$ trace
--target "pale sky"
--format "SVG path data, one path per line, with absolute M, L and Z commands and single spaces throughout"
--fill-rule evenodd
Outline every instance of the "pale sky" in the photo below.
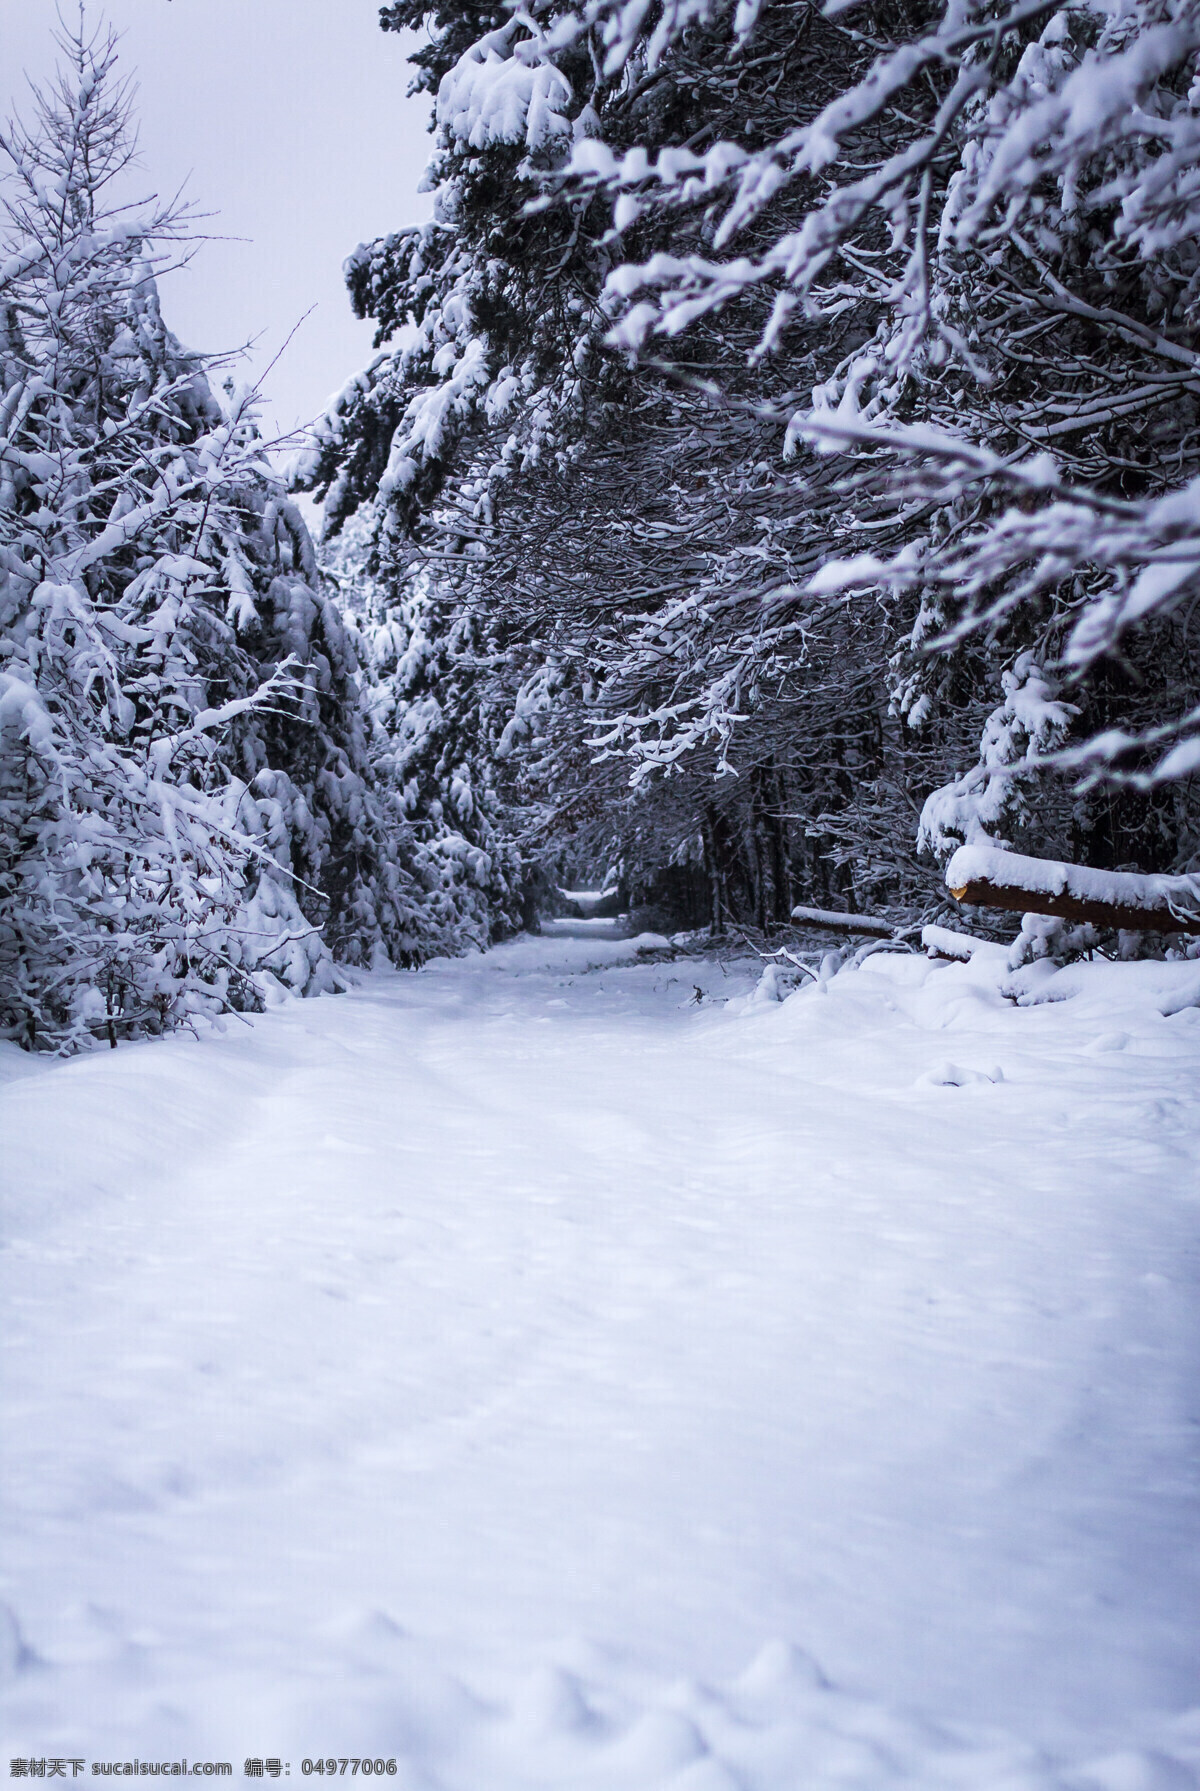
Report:
M 220 351 L 258 336 L 251 366 L 260 373 L 310 306 L 316 306 L 264 384 L 269 419 L 286 430 L 308 419 L 371 355 L 372 327 L 353 318 L 342 281 L 341 264 L 357 243 L 430 215 L 431 200 L 416 191 L 430 147 L 428 96 L 407 99 L 409 42 L 378 30 L 378 0 L 108 0 L 104 6 L 88 0 L 88 21 L 108 20 L 122 35 L 122 68 L 136 73 L 145 189 L 168 195 L 182 183 L 201 210 L 216 214 L 197 229 L 244 241 L 202 242 L 190 267 L 163 279 L 164 318 L 186 345 Z M 0 113 L 24 108 L 25 73 L 44 78 L 54 63 L 55 0 L 0 0 Z

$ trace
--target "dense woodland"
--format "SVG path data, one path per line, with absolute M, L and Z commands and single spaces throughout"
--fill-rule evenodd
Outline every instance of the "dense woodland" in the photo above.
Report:
M 340 986 L 340 965 L 413 964 L 535 924 L 559 888 L 609 881 L 662 926 L 773 929 L 800 903 L 914 920 L 948 910 L 941 865 L 963 841 L 1139 872 L 1200 870 L 1200 2 L 920 1 L 551 0 L 526 7 L 398 2 L 381 13 L 384 30 L 420 30 L 414 77 L 432 104 L 434 221 L 356 248 L 346 265 L 350 302 L 377 323 L 377 353 L 286 464 L 260 439 L 253 394 L 178 343 L 161 316 L 156 282 L 188 235 L 185 214 L 125 202 L 132 146 L 128 101 L 105 33 L 66 40 L 62 81 L 1 137 L 0 396 L 0 1033 L 31 1048 L 65 1050 L 165 1029 L 197 1014 Z M 294 500 L 300 490 L 324 500 L 325 538 L 315 549 Z

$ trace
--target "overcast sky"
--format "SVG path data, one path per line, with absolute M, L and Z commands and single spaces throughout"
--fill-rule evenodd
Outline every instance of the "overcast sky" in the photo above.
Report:
M 263 386 L 277 425 L 287 430 L 319 412 L 326 398 L 371 357 L 371 326 L 353 319 L 342 282 L 341 263 L 357 243 L 429 215 L 430 199 L 416 191 L 430 147 L 427 97 L 408 99 L 408 42 L 377 28 L 378 0 L 110 0 L 103 7 L 89 0 L 88 20 L 107 18 L 122 34 L 122 66 L 136 74 L 146 188 L 168 193 L 183 183 L 201 210 L 218 214 L 198 228 L 242 241 L 203 242 L 191 266 L 162 281 L 165 320 L 187 344 L 198 349 L 224 349 L 258 336 L 253 365 L 261 372 L 309 307 L 316 306 Z M 54 65 L 55 0 L 0 0 L 0 112 L 22 109 L 26 72 L 42 78 Z

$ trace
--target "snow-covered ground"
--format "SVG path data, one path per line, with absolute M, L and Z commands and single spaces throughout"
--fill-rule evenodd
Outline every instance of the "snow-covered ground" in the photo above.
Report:
M 1016 981 L 1054 999 L 1029 1007 L 1005 998 L 998 966 L 881 956 L 780 1003 L 752 997 L 753 976 L 711 960 L 635 962 L 635 942 L 561 932 L 464 961 L 372 978 L 346 997 L 288 1005 L 221 1037 L 181 1038 L 59 1064 L 5 1056 L 4 1451 L 4 1756 L 242 1759 L 395 1756 L 397 1791 L 883 1791 L 1180 1791 L 1200 1781 L 1200 1009 L 1200 965 L 1095 965 Z

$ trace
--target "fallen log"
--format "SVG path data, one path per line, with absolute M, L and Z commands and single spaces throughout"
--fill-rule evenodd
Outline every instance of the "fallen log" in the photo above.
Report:
M 949 928 L 935 924 L 925 924 L 921 930 L 921 943 L 928 956 L 953 961 L 968 962 L 977 957 L 1006 961 L 1010 950 L 1007 946 L 959 933 Z
M 791 919 L 801 925 L 854 935 L 860 935 L 891 939 L 896 931 L 892 924 L 876 917 L 798 906 L 791 909 Z
M 1023 913 L 1035 913 L 1111 929 L 1200 934 L 1200 877 L 1147 875 L 1102 871 L 1080 865 L 1035 859 L 990 846 L 966 845 L 954 853 L 946 869 L 946 882 L 953 897 L 962 903 Z

